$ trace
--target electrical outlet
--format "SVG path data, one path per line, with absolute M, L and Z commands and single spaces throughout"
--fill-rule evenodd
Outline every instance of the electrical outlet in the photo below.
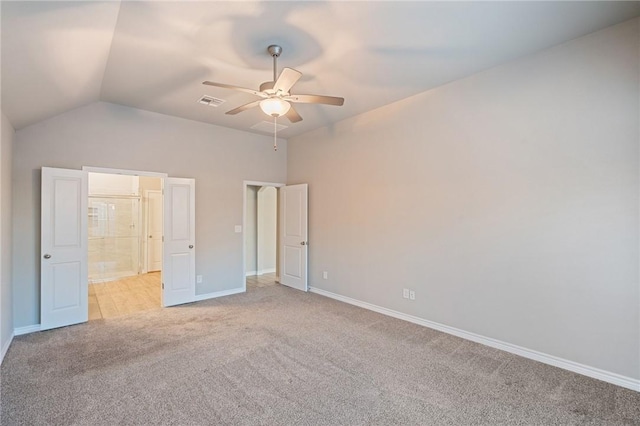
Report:
M 323 271 L 323 279 L 326 279 L 324 280 L 328 279 L 328 273 L 327 271 Z
M 415 291 L 411 290 L 410 292 L 409 290 L 409 299 L 411 300 L 415 300 Z
M 403 289 L 403 298 L 408 299 L 409 297 L 409 289 L 405 289 L 407 288 Z
M 203 276 L 201 275 L 197 275 L 196 278 L 196 282 L 198 283 L 202 283 L 203 281 Z
M 235 225 L 234 230 L 235 233 L 242 233 L 242 226 L 240 225 Z

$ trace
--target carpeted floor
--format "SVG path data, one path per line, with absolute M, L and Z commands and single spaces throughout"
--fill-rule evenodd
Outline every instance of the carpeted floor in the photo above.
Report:
M 144 312 L 15 338 L 1 368 L 1 425 L 131 425 L 135 424 L 214 425 L 359 425 L 367 424 L 464 425 L 534 424 L 539 425 L 595 425 L 640 424 L 640 394 L 500 351 L 319 296 L 279 286 L 256 288 L 248 293 L 161 310 Z

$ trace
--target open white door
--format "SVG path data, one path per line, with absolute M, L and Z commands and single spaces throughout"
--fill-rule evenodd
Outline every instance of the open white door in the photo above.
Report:
M 308 291 L 307 269 L 308 247 L 308 231 L 307 227 L 308 217 L 308 184 L 303 184 L 280 187 L 280 211 L 282 216 L 281 225 L 280 252 L 281 256 L 280 273 L 280 283 L 304 291 Z
M 164 212 L 163 216 L 164 230 L 162 281 L 163 282 L 162 301 L 163 306 L 171 306 L 195 301 L 195 180 L 182 178 L 164 178 Z
M 88 321 L 88 263 L 87 256 L 88 234 L 88 176 L 86 171 L 49 168 L 42 168 L 41 213 L 41 330 L 45 330 L 84 322 Z

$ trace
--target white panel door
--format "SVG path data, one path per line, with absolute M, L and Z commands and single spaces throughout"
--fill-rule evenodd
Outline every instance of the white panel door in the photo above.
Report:
M 162 296 L 163 306 L 171 306 L 195 301 L 195 180 L 180 178 L 164 178 L 164 233 L 162 277 L 163 287 Z
M 163 208 L 161 191 L 150 190 L 146 192 L 148 197 L 147 212 L 147 223 L 148 227 L 147 244 L 147 272 L 160 271 L 162 268 L 162 247 L 163 223 L 162 218 Z
M 308 215 L 308 184 L 299 184 L 280 188 L 280 210 L 282 217 L 281 223 L 280 254 L 280 283 L 304 291 L 308 290 L 307 274 L 308 242 L 308 231 L 307 227 Z
M 41 329 L 45 330 L 84 322 L 88 321 L 88 206 L 88 176 L 86 171 L 49 168 L 42 168 L 41 213 Z

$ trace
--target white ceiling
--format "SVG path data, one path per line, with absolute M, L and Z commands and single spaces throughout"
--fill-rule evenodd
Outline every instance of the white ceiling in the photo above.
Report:
M 278 65 L 295 68 L 305 74 L 291 92 L 343 96 L 345 106 L 295 105 L 304 121 L 294 124 L 281 120 L 288 128 L 278 134 L 287 138 L 393 102 L 505 62 L 569 40 L 640 15 L 640 2 L 317 2 L 161 2 L 157 1 L 105 2 L 1 2 L 2 110 L 17 130 L 68 110 L 100 100 L 257 133 L 249 127 L 269 118 L 257 108 L 234 116 L 224 115 L 226 111 L 256 99 L 253 95 L 202 85 L 202 81 L 209 80 L 257 89 L 261 82 L 272 80 L 272 61 L 265 48 L 270 44 L 280 44 L 284 49 Z M 204 93 L 227 100 L 218 108 L 200 105 L 197 101 Z

